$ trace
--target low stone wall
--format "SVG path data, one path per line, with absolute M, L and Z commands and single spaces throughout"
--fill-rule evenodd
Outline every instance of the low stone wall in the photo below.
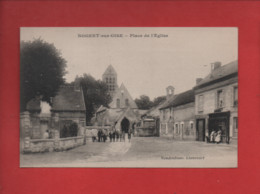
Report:
M 85 143 L 84 138 L 84 136 L 78 136 L 76 137 L 61 138 L 51 139 L 35 139 L 25 138 L 23 145 L 23 153 L 36 153 L 45 152 L 62 151 L 74 148 L 82 145 Z

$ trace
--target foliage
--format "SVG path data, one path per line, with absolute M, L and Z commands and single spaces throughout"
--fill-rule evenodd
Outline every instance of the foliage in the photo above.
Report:
M 149 97 L 145 95 L 141 95 L 139 99 L 137 99 L 139 98 L 135 99 L 135 101 L 139 109 L 147 110 L 153 107 L 158 105 L 165 100 L 166 100 L 166 97 L 164 96 L 160 96 L 153 99 L 155 100 L 151 101 Z
M 74 84 L 78 84 L 82 87 L 84 95 L 86 110 L 86 122 L 89 123 L 95 112 L 100 105 L 107 106 L 111 102 L 111 98 L 108 92 L 108 88 L 106 83 L 102 81 L 98 80 L 95 80 L 91 75 L 85 74 L 83 76 L 79 77 L 77 76 L 74 82 Z
M 151 108 L 153 105 L 153 103 L 148 96 L 144 95 L 141 95 L 139 99 L 135 99 L 135 103 L 136 103 L 139 109 L 147 110 Z
M 66 73 L 65 69 L 66 67 L 66 61 L 61 55 L 60 51 L 57 50 L 54 45 L 46 42 L 41 39 L 36 39 L 33 41 L 21 42 L 20 51 L 20 94 L 21 98 L 20 105 L 20 111 L 24 111 L 26 108 L 26 103 L 33 98 L 40 95 L 42 96 L 42 100 L 46 101 L 50 103 L 50 97 L 54 97 L 58 90 L 60 85 L 64 84 L 65 81 L 63 77 Z
M 155 98 L 154 98 L 153 102 L 153 106 L 157 106 L 158 105 L 162 102 L 166 100 L 166 96 L 160 96 Z

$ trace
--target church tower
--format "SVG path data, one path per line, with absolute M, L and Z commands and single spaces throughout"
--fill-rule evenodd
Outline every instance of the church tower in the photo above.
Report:
M 117 74 L 115 70 L 112 65 L 109 65 L 105 72 L 103 73 L 102 80 L 107 84 L 109 93 L 111 96 L 112 98 L 115 93 L 118 87 L 117 82 Z

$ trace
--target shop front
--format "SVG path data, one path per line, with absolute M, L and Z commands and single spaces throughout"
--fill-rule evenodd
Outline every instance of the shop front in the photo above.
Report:
M 229 144 L 230 136 L 230 130 L 229 125 L 230 117 L 230 113 L 229 111 L 227 112 L 221 112 L 209 114 L 209 120 L 208 124 L 209 134 L 213 133 L 211 132 L 213 131 L 217 132 L 220 131 L 221 133 L 221 142 Z

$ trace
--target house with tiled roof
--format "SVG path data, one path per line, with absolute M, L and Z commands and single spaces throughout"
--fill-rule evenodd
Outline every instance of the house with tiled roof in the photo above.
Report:
M 51 111 L 54 115 L 58 116 L 60 123 L 60 127 L 68 123 L 74 122 L 78 124 L 79 126 L 84 127 L 86 124 L 86 111 L 84 98 L 82 89 L 79 87 L 77 87 L 69 85 L 65 85 L 60 87 L 58 92 L 56 96 L 53 99 Z
M 222 142 L 228 143 L 237 141 L 238 131 L 238 61 L 236 60 L 224 65 L 219 62 L 211 63 L 211 71 L 205 78 L 200 80 L 194 88 L 195 94 L 195 112 L 197 136 L 197 141 L 206 141 L 207 137 L 209 137 L 212 131 L 221 131 L 221 136 Z
M 195 99 L 194 90 L 190 90 L 174 95 L 174 94 L 170 97 L 168 97 L 168 99 L 160 108 L 160 136 L 169 136 L 175 139 L 184 139 L 195 140 L 196 134 L 195 136 L 194 117 L 194 105 Z

